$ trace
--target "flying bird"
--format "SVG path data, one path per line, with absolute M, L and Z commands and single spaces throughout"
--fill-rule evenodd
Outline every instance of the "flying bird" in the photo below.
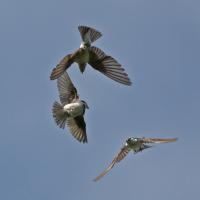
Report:
M 124 71 L 125 71 L 119 63 L 112 57 L 106 54 L 100 49 L 94 46 L 90 45 L 103 35 L 98 31 L 93 28 L 85 26 L 78 26 L 78 29 L 80 33 L 82 40 L 81 44 L 78 50 L 77 50 L 73 53 L 66 55 L 60 62 L 52 71 L 50 78 L 52 80 L 56 79 L 74 63 L 74 62 L 77 63 L 82 74 L 84 72 L 87 64 L 88 64 L 96 70 L 102 73 L 106 76 L 122 84 L 126 85 L 130 85 L 132 84 L 128 76 Z
M 126 157 L 128 153 L 132 150 L 135 153 L 141 152 L 145 149 L 152 147 L 153 147 L 152 145 L 148 145 L 148 144 L 155 143 L 164 143 L 173 142 L 177 140 L 177 138 L 162 139 L 160 138 L 136 138 L 132 137 L 127 139 L 125 144 L 121 149 L 117 155 L 113 160 L 109 166 L 99 175 L 93 180 L 96 181 L 97 181 L 105 175 L 113 168 L 115 164 L 119 162 Z
M 85 109 L 90 109 L 85 101 L 79 99 L 79 94 L 78 96 L 77 91 L 72 82 L 67 72 L 64 72 L 57 80 L 57 85 L 59 93 L 59 96 L 61 104 L 57 102 L 54 102 L 52 110 L 53 116 L 56 123 L 60 128 L 64 129 L 66 124 L 67 124 L 68 127 L 72 135 L 80 142 L 87 143 L 86 126 L 86 122 L 85 124 L 84 117 Z

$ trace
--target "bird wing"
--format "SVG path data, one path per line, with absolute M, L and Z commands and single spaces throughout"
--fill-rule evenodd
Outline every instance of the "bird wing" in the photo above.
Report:
M 93 180 L 96 181 L 97 181 L 105 175 L 113 168 L 115 164 L 119 162 L 126 157 L 130 150 L 131 150 L 126 144 L 120 151 L 117 155 L 113 160 L 109 166 L 99 175 Z
M 122 84 L 129 85 L 131 85 L 132 84 L 128 76 L 124 71 L 126 71 L 122 67 L 115 59 L 110 56 L 106 55 L 102 50 L 96 47 L 93 46 L 89 48 L 90 57 L 88 62 L 92 67 L 105 75 L 110 78 Z
M 102 36 L 101 32 L 100 32 L 93 28 L 85 26 L 78 26 L 78 29 L 80 33 L 82 39 L 85 43 L 89 43 L 89 45 L 95 41 Z
M 160 138 L 143 138 L 140 140 L 144 143 L 164 143 L 173 142 L 177 140 L 177 138 L 164 138 L 166 139 Z
M 75 138 L 79 141 L 85 143 L 87 143 L 86 126 L 84 119 L 84 117 L 82 116 L 78 116 L 74 118 L 68 118 L 67 120 L 67 124 L 70 130 L 70 131 Z
M 50 76 L 50 80 L 54 80 L 58 78 L 63 74 L 65 70 L 69 68 L 74 61 L 73 56 L 75 54 L 69 54 L 65 56 L 60 62 L 52 71 Z
M 57 80 L 57 85 L 59 93 L 60 100 L 63 106 L 69 103 L 70 103 L 74 100 L 79 98 L 78 93 L 77 95 L 77 91 L 72 82 L 67 72 L 64 72 Z

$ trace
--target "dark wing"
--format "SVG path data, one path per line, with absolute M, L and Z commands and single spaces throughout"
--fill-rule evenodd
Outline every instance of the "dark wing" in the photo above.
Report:
M 129 85 L 131 85 L 132 84 L 128 76 L 124 71 L 126 71 L 122 67 L 115 59 L 110 56 L 106 55 L 102 50 L 96 47 L 93 46 L 89 48 L 90 53 L 89 64 L 95 69 L 99 71 L 108 77 L 122 84 Z
M 123 159 L 124 159 L 131 149 L 127 146 L 125 145 L 120 151 L 117 155 L 113 160 L 109 166 L 99 175 L 93 180 L 96 181 L 97 181 L 105 175 L 113 168 L 115 164 L 119 162 Z
M 57 80 L 57 85 L 59 93 L 60 100 L 63 106 L 69 103 L 70 103 L 74 100 L 78 99 L 79 98 L 77 92 L 76 88 L 74 86 L 67 72 L 64 72 Z
M 102 36 L 101 32 L 100 32 L 93 28 L 85 26 L 78 26 L 78 29 L 80 33 L 82 40 L 86 43 L 92 44 L 90 43 L 92 43 Z
M 58 78 L 63 74 L 65 70 L 69 68 L 74 61 L 73 58 L 73 54 L 69 54 L 63 58 L 57 66 L 53 69 L 51 74 L 50 76 L 50 80 L 54 80 Z
M 67 120 L 67 124 L 72 135 L 80 142 L 87 143 L 86 126 L 84 119 L 84 117 L 82 116 L 77 116 L 79 117 L 72 118 L 68 118 Z
M 163 143 L 174 142 L 178 139 L 176 138 L 168 138 L 164 139 L 160 138 L 141 138 L 141 141 L 144 143 Z

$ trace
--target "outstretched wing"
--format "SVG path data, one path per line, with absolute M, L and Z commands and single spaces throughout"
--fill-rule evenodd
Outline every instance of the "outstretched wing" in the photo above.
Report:
M 72 82 L 67 72 L 64 72 L 57 80 L 57 85 L 59 93 L 60 100 L 63 106 L 67 104 L 72 102 L 74 100 L 79 98 L 77 92 L 77 91 Z
M 79 116 L 75 118 L 68 118 L 67 120 L 67 124 L 69 128 L 70 131 L 75 138 L 80 142 L 87 143 L 86 126 L 84 119 L 84 117 L 83 116 Z
M 132 84 L 128 76 L 124 71 L 126 71 L 122 67 L 115 59 L 110 56 L 106 55 L 102 50 L 96 47 L 92 46 L 89 50 L 90 54 L 89 62 L 88 62 L 92 67 L 105 75 L 110 78 L 122 84 L 129 85 L 131 85 Z
M 113 160 L 109 166 L 99 175 L 93 180 L 96 181 L 97 181 L 105 175 L 113 168 L 115 164 L 119 162 L 126 157 L 130 150 L 131 150 L 126 144 L 120 151 L 117 155 Z
M 144 143 L 165 143 L 174 142 L 178 139 L 176 138 L 164 138 L 166 139 L 160 138 L 141 138 L 141 141 Z
M 83 41 L 84 42 L 89 44 L 89 45 L 95 41 L 102 36 L 101 32 L 100 32 L 93 28 L 86 26 L 78 26 L 78 29 L 80 33 L 81 37 Z
M 57 66 L 53 69 L 51 74 L 50 76 L 50 80 L 54 80 L 58 78 L 63 74 L 65 70 L 69 68 L 74 61 L 73 58 L 73 54 L 69 54 L 63 58 Z

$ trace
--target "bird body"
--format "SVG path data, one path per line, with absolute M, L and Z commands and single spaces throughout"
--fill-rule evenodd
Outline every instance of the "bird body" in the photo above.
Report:
M 66 111 L 69 116 L 70 117 L 74 118 L 78 116 L 83 115 L 85 111 L 85 106 L 82 101 L 79 100 L 73 103 L 66 104 L 63 108 L 63 109 L 65 113 Z
M 74 62 L 76 62 L 79 66 L 80 71 L 83 73 L 87 64 L 89 61 L 89 57 L 90 57 L 88 48 L 86 47 L 87 48 L 81 47 L 83 48 L 79 48 L 77 52 L 75 57 L 74 58 Z
M 151 145 L 147 145 L 147 144 L 152 143 L 166 143 L 173 142 L 177 140 L 177 138 L 165 138 L 167 139 L 159 138 L 136 138 L 132 137 L 127 139 L 124 145 L 119 152 L 115 157 L 109 166 L 99 175 L 93 180 L 96 181 L 97 181 L 109 172 L 114 166 L 114 165 L 122 160 L 127 156 L 130 151 L 132 151 L 135 153 L 137 153 L 142 151 L 145 149 L 152 147 Z
M 134 139 L 128 139 L 125 144 L 125 146 L 126 146 L 135 152 L 139 151 L 141 147 L 141 143 L 139 142 L 138 142 L 136 138 L 132 138 Z
M 144 144 L 142 140 L 143 139 L 137 138 L 130 138 L 126 141 L 125 146 L 131 150 L 135 153 L 137 153 L 147 148 L 153 147 L 152 146 Z
M 88 64 L 92 67 L 105 75 L 110 78 L 122 84 L 126 85 L 130 85 L 132 84 L 128 76 L 124 71 L 125 71 L 119 63 L 112 57 L 106 54 L 100 49 L 91 45 L 92 43 L 102 36 L 102 34 L 98 31 L 90 27 L 84 26 L 79 26 L 78 28 L 81 35 L 82 41 L 82 42 L 78 50 L 71 54 L 66 55 L 60 62 L 52 71 L 50 78 L 52 80 L 54 80 L 58 78 L 75 62 L 79 65 L 79 68 L 82 73 L 84 72 L 87 64 Z
M 57 102 L 54 102 L 52 110 L 53 116 L 56 123 L 59 127 L 64 129 L 66 124 L 67 125 L 72 135 L 80 142 L 87 143 L 86 124 L 84 119 L 85 109 L 89 108 L 86 102 L 82 100 L 80 100 L 77 91 L 72 82 L 67 72 L 64 72 L 57 80 L 57 85 L 61 104 Z
M 78 63 L 79 64 L 87 64 L 89 61 L 89 52 L 87 48 L 86 49 L 82 48 L 81 48 L 76 52 L 76 56 L 74 58 L 74 62 Z

